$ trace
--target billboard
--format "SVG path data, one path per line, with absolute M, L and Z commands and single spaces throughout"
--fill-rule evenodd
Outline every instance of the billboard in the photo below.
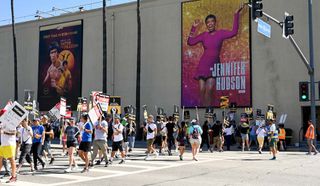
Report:
M 72 108 L 72 110 L 76 110 L 77 106 L 78 97 L 81 97 L 81 88 L 82 66 L 82 51 L 83 43 L 82 38 L 83 35 L 82 20 L 63 23 L 45 26 L 40 26 L 39 49 L 38 90 L 38 99 L 40 110 L 45 111 L 49 110 L 59 102 L 61 97 L 65 97 Z
M 251 62 L 250 39 L 250 11 L 249 7 L 241 4 L 241 0 L 200 0 L 182 3 L 182 66 L 181 105 L 187 107 L 220 107 L 220 96 L 228 96 L 230 101 L 236 103 L 238 107 L 247 107 L 251 106 Z

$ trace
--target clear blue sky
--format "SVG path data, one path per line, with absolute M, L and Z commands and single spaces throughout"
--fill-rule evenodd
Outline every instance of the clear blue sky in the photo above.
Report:
M 66 8 L 73 7 L 83 5 L 85 9 L 92 9 L 102 7 L 102 0 L 14 0 L 15 13 L 15 17 L 17 18 L 16 22 L 19 22 L 29 20 L 36 19 L 34 16 L 38 10 L 42 12 L 46 12 L 51 11 L 53 7 L 61 9 L 66 9 L 69 11 L 76 11 L 78 8 L 68 9 Z M 0 9 L 0 25 L 8 24 L 11 22 L 7 19 L 11 19 L 11 10 L 10 6 L 11 0 L 1 0 Z M 125 3 L 134 1 L 136 0 L 107 0 L 107 5 L 113 5 Z M 57 16 L 58 15 L 65 12 L 62 11 L 54 11 L 49 13 Z M 42 13 L 41 16 L 46 17 L 50 17 L 50 15 Z M 91 3 L 93 5 L 87 5 Z M 2 21 L 6 19 L 8 21 Z

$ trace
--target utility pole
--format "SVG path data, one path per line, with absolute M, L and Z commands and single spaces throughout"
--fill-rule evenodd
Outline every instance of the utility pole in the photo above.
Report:
M 140 126 L 140 93 L 141 69 L 141 26 L 140 7 L 140 0 L 137 0 L 137 59 L 136 84 L 136 125 L 139 126 Z
M 317 137 L 317 130 L 316 115 L 315 96 L 315 87 L 314 68 L 314 55 L 313 36 L 313 28 L 312 9 L 312 0 L 308 0 L 308 13 L 309 31 L 309 54 L 310 66 L 312 69 L 312 73 L 309 73 L 310 77 L 310 81 L 311 95 L 310 94 L 311 102 L 311 120 L 315 127 L 315 133 Z M 316 141 L 317 143 L 317 139 L 316 137 Z
M 12 24 L 12 28 L 13 42 L 13 46 L 14 62 L 14 100 L 17 101 L 18 101 L 18 85 L 17 68 L 17 56 L 16 41 L 15 30 L 14 13 L 14 0 L 11 0 L 11 10 Z
M 106 23 L 106 0 L 103 0 L 103 31 L 103 93 L 107 93 L 107 45 L 106 41 L 107 37 Z

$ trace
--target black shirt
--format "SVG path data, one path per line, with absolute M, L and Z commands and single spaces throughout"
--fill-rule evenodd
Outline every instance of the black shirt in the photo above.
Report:
M 170 122 L 166 124 L 167 132 L 167 136 L 169 137 L 173 137 L 174 130 L 175 126 L 175 123 L 172 123 Z
M 43 126 L 45 130 L 45 132 L 50 132 L 52 129 L 51 125 L 47 123 L 45 124 L 43 124 Z M 50 141 L 50 134 L 45 134 L 45 141 Z
M 212 127 L 213 133 L 213 137 L 217 137 L 222 135 L 222 125 L 218 124 L 220 125 L 216 124 L 214 124 Z

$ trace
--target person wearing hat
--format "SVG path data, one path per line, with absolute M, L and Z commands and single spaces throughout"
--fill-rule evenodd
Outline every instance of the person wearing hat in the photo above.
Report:
M 121 118 L 117 113 L 114 118 L 114 122 L 112 126 L 113 131 L 113 135 L 112 150 L 111 157 L 109 161 L 109 164 L 112 164 L 113 162 L 113 160 L 117 151 L 119 150 L 121 154 L 121 158 L 122 158 L 119 164 L 121 164 L 125 163 L 125 154 L 124 149 L 122 143 L 123 145 L 123 133 L 124 127 L 120 122 Z
M 106 121 L 104 116 L 102 115 L 94 124 L 95 132 L 95 136 L 93 142 L 93 152 L 91 155 L 91 166 L 92 168 L 94 163 L 93 163 L 98 153 L 98 151 L 99 149 L 101 153 L 102 152 L 105 162 L 105 167 L 109 166 L 108 165 L 107 151 L 106 147 L 106 143 L 108 128 L 108 124 Z M 97 164 L 100 164 L 100 160 L 99 158 L 99 163 Z
M 249 123 L 249 121 L 247 118 L 246 121 L 241 122 L 240 126 L 240 130 L 242 142 L 242 151 L 244 151 L 245 147 L 246 145 L 249 152 L 250 151 L 249 142 L 249 131 L 250 127 L 248 123 Z
M 156 135 L 157 131 L 157 127 L 155 123 L 154 122 L 154 117 L 151 115 L 150 114 L 147 118 L 147 123 L 144 129 L 146 131 L 147 135 L 147 155 L 145 159 L 146 160 L 148 160 L 150 156 L 150 154 L 154 154 L 153 153 L 157 156 L 159 155 L 153 147 L 153 145 Z
M 191 125 L 188 132 L 190 140 L 190 143 L 192 147 L 192 154 L 194 162 L 199 160 L 196 158 L 197 153 L 198 153 L 201 142 L 201 135 L 203 132 L 196 119 L 194 119 L 191 121 Z
M 45 131 L 43 126 L 41 125 L 40 124 L 40 119 L 38 118 L 34 118 L 33 120 L 33 124 L 32 128 L 33 132 L 33 142 L 31 150 L 33 155 L 34 169 L 37 170 L 38 170 L 37 165 L 38 159 L 41 164 L 43 169 L 45 167 L 45 163 L 40 157 L 40 152 L 44 143 Z
M 44 115 L 43 116 L 41 119 L 41 123 L 45 130 L 45 136 L 43 148 L 43 154 L 46 160 L 48 155 L 51 158 L 49 164 L 52 164 L 54 160 L 51 150 L 51 143 L 52 137 L 54 134 L 51 124 L 47 121 L 49 120 L 48 116 Z

